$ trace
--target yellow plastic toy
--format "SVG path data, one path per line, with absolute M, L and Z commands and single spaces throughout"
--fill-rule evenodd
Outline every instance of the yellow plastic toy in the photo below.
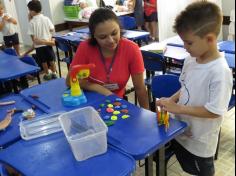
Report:
M 162 108 L 157 108 L 157 120 L 159 125 L 165 125 L 165 131 L 167 131 L 169 127 L 169 113 L 168 112 L 161 109 Z
M 83 103 L 87 103 L 87 99 L 84 94 L 80 87 L 79 82 L 79 80 L 86 78 L 90 75 L 90 69 L 95 67 L 95 65 L 93 64 L 88 64 L 86 65 L 76 65 L 71 68 L 70 77 L 70 84 L 71 86 L 70 90 L 66 90 L 63 94 L 62 99 L 63 104 L 66 106 L 77 106 Z

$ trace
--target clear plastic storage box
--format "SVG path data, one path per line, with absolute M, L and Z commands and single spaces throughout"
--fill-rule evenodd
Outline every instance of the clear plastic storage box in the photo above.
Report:
M 106 132 L 107 134 L 108 129 L 106 125 L 101 118 L 96 110 L 92 107 L 84 107 L 86 108 L 77 109 L 63 114 L 59 116 L 59 120 L 66 137 L 71 147 L 73 153 L 77 161 L 82 161 L 94 156 L 105 153 L 107 150 L 107 137 Z

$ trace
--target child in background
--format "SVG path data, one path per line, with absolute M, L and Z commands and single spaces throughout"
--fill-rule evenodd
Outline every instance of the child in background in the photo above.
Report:
M 222 13 L 219 7 L 213 3 L 204 1 L 206 2 L 196 2 L 191 4 L 183 11 L 179 14 L 175 21 L 174 29 L 179 35 L 183 41 L 185 49 L 190 53 L 191 57 L 185 59 L 183 69 L 179 79 L 182 87 L 179 91 L 169 98 L 162 98 L 157 101 L 157 105 L 167 111 L 175 114 L 176 119 L 184 121 L 188 124 L 188 126 L 184 133 L 179 136 L 173 141 L 171 146 L 174 151 L 179 162 L 183 170 L 191 175 L 208 176 L 213 176 L 215 172 L 214 165 L 214 157 L 217 145 L 218 137 L 224 114 L 227 110 L 232 91 L 232 87 L 233 83 L 232 78 L 232 73 L 223 54 L 218 51 L 217 46 L 217 36 L 219 35 L 222 25 Z
M 12 17 L 9 14 L 5 13 L 4 12 L 4 8 L 3 4 L 0 3 L 0 31 L 1 31 L 3 35 L 3 39 L 6 47 L 9 48 L 13 47 L 16 51 L 17 54 L 20 55 L 19 39 L 18 34 L 16 31 L 16 27 L 15 26 L 17 25 L 17 21 Z
M 89 4 L 84 0 L 80 0 L 79 3 L 80 10 L 78 16 L 78 17 L 80 20 L 85 19 L 89 19 L 93 11 L 94 11 L 99 7 L 95 6 L 89 6 Z
M 143 4 L 143 0 L 134 0 L 134 15 L 136 22 L 138 30 L 142 30 L 142 26 L 144 25 L 144 13 Z
M 145 26 L 146 30 L 150 32 L 150 36 L 153 41 L 157 40 L 157 20 L 158 22 L 157 17 L 157 0 L 144 0 L 144 12 Z
M 40 1 L 31 0 L 27 5 L 29 10 L 29 19 L 30 17 L 29 25 L 29 29 L 28 34 L 32 36 L 31 37 L 33 42 L 33 47 L 31 48 L 35 48 L 37 57 L 40 61 L 42 64 L 43 70 L 45 75 L 43 76 L 44 80 L 48 80 L 55 79 L 57 78 L 57 74 L 55 62 L 55 54 L 52 47 L 53 46 L 55 45 L 55 41 L 52 37 L 52 33 L 54 32 L 54 26 L 49 18 L 41 14 L 42 7 Z M 49 62 L 52 73 L 49 73 L 49 70 L 47 62 Z

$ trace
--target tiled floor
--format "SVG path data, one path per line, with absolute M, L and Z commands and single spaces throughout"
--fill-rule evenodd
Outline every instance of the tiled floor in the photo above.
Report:
M 216 172 L 215 176 L 235 176 L 235 110 L 234 108 L 226 114 L 225 115 L 225 119 L 222 126 L 221 135 L 220 146 L 218 158 L 215 162 L 215 166 Z M 175 157 L 172 157 L 168 163 L 168 176 L 189 176 L 189 175 L 183 172 Z M 137 161 L 137 167 L 134 176 L 144 176 L 144 167 L 139 167 Z M 67 72 L 67 68 L 65 64 L 63 63 L 61 64 L 62 70 L 62 77 L 66 77 Z M 132 102 L 134 95 L 131 93 L 129 96 L 129 100 Z M 36 81 L 31 81 L 30 84 L 33 85 L 38 82 Z

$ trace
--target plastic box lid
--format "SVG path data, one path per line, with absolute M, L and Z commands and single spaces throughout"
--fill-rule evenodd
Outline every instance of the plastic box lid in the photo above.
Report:
M 22 139 L 27 140 L 28 140 L 44 136 L 57 132 L 62 131 L 62 129 L 58 119 L 59 115 L 63 114 L 65 112 L 58 112 L 52 114 L 40 116 L 40 117 L 30 120 L 21 121 L 19 124 L 20 128 L 20 132 Z

